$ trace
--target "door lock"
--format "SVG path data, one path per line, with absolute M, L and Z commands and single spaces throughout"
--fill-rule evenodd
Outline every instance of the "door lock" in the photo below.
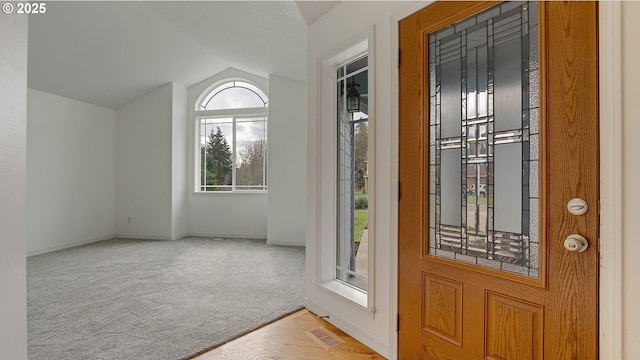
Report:
M 578 253 L 583 252 L 587 249 L 589 245 L 587 239 L 581 235 L 577 234 L 571 234 L 565 239 L 564 244 L 565 249 L 571 252 L 576 252 Z
M 576 215 L 578 216 L 583 215 L 587 212 L 589 208 L 588 204 L 584 199 L 578 198 L 572 198 L 567 204 L 567 209 L 571 214 Z

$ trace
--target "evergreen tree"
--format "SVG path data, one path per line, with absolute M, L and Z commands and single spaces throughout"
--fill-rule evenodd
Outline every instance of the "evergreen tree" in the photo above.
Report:
M 232 181 L 232 152 L 228 143 L 224 135 L 219 127 L 217 127 L 217 131 L 209 134 L 206 146 L 206 175 L 207 185 L 231 185 Z
M 204 185 L 209 185 L 207 186 L 218 184 L 216 179 L 217 175 L 213 165 L 214 163 L 209 150 L 208 144 L 202 144 L 201 147 L 201 152 L 200 156 L 201 162 L 200 166 L 201 172 L 201 184 Z M 207 191 L 213 190 L 209 188 L 205 190 Z

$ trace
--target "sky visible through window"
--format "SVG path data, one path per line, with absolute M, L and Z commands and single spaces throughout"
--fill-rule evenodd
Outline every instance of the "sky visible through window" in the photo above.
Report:
M 244 82 L 238 82 L 232 81 L 215 88 L 205 97 L 199 105 L 198 110 L 212 110 L 235 109 L 244 108 L 267 107 L 268 99 L 262 90 L 251 84 Z
M 236 150 L 241 151 L 249 146 L 255 141 L 259 139 L 266 139 L 267 133 L 266 117 L 250 117 L 248 118 L 238 118 L 236 121 Z M 210 134 L 215 134 L 218 128 L 220 128 L 228 144 L 233 147 L 234 144 L 232 130 L 232 118 L 215 118 L 213 119 L 207 119 L 201 122 L 200 141 L 201 146 L 205 145 Z M 240 157 L 236 161 L 241 162 Z
M 245 82 L 235 81 L 231 81 L 213 89 L 201 102 L 198 110 L 218 110 L 247 108 L 268 107 L 268 100 L 264 92 L 255 86 Z M 250 145 L 256 140 L 261 139 L 266 139 L 267 132 L 266 123 L 266 117 L 240 117 L 236 119 L 236 149 L 240 150 L 244 149 Z M 228 143 L 233 147 L 232 118 L 228 117 L 207 119 L 205 129 L 201 129 L 200 136 L 200 145 L 206 144 L 209 134 L 217 132 L 217 127 L 220 127 Z

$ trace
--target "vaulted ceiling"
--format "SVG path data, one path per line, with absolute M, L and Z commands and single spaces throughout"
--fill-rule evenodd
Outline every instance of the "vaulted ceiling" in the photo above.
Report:
M 116 109 L 168 82 L 174 81 L 188 87 L 230 67 L 267 77 L 272 74 L 304 82 L 306 78 L 306 42 L 307 26 L 338 2 L 248 1 L 195 1 L 87 2 L 48 2 L 46 14 L 29 16 L 29 43 L 28 86 L 32 88 L 99 105 Z

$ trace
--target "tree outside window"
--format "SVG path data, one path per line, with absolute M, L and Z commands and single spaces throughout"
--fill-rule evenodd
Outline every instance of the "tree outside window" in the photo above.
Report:
M 195 113 L 199 128 L 199 191 L 204 192 L 229 191 L 267 191 L 267 118 L 268 100 L 263 91 L 250 83 L 238 81 L 231 81 L 218 86 L 203 96 Z
M 206 185 L 232 185 L 232 168 L 233 164 L 232 157 L 232 151 L 221 130 L 220 127 L 216 127 L 216 132 L 210 132 L 206 144 L 201 145 L 201 161 L 203 170 L 202 173 L 203 178 L 202 183 Z

